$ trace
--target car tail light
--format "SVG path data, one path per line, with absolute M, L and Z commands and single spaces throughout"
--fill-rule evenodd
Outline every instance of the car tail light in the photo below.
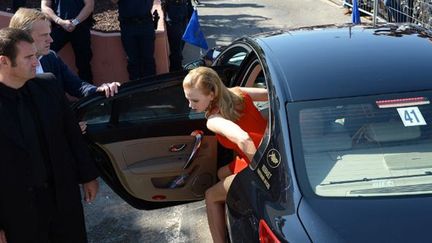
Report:
M 260 243 L 280 243 L 280 242 L 268 226 L 265 221 L 261 219 L 259 223 L 259 239 Z
M 428 104 L 430 103 L 428 99 L 424 97 L 413 97 L 411 98 L 392 99 L 390 100 L 380 100 L 376 101 L 377 106 L 380 108 L 387 108 L 400 107 L 418 105 L 423 105 Z

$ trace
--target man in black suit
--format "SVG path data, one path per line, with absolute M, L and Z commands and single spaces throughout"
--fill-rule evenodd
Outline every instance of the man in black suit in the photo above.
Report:
M 35 77 L 38 63 L 32 37 L 22 30 L 10 28 L 5 28 L 0 30 L 0 172 L 0 243 L 29 242 L 87 242 L 79 184 L 83 185 L 84 198 L 88 203 L 94 199 L 98 190 L 97 171 L 81 134 L 76 120 L 60 87 L 52 74 L 45 74 Z
M 116 94 L 120 85 L 119 82 L 105 83 L 98 87 L 95 86 L 81 79 L 69 69 L 67 65 L 60 59 L 55 52 L 49 50 L 53 40 L 50 35 L 51 33 L 51 24 L 47 16 L 39 10 L 26 8 L 20 8 L 13 16 L 10 21 L 9 27 L 22 29 L 28 32 L 33 37 L 37 50 L 37 54 L 42 65 L 38 66 L 37 73 L 52 72 L 61 84 L 65 92 L 74 97 L 80 98 L 96 92 L 104 93 L 107 98 Z

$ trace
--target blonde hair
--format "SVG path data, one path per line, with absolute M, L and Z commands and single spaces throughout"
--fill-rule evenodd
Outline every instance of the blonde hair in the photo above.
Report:
M 217 108 L 219 112 L 223 117 L 232 121 L 236 121 L 242 114 L 244 108 L 243 97 L 241 92 L 238 88 L 230 90 L 224 85 L 218 75 L 213 69 L 206 67 L 198 67 L 198 68 L 191 70 L 185 78 L 183 82 L 183 88 L 198 88 L 203 94 L 208 95 L 212 92 L 214 93 L 214 99 L 210 104 L 206 111 L 206 117 L 210 116 Z
M 16 12 L 12 17 L 9 24 L 9 27 L 13 28 L 17 28 L 25 31 L 30 34 L 31 34 L 33 28 L 33 24 L 37 21 L 49 21 L 47 15 L 38 10 L 34 9 L 26 8 L 19 8 Z

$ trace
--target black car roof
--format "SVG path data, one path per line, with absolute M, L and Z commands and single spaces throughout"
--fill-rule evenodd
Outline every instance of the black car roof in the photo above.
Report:
M 421 29 L 411 26 L 404 26 L 388 25 L 377 28 L 357 26 L 351 26 L 302 29 L 280 34 L 268 35 L 264 37 L 253 37 L 254 42 L 262 49 L 261 55 L 269 70 L 273 83 L 278 82 L 282 86 L 286 101 L 294 101 L 357 96 L 432 89 L 432 38 Z

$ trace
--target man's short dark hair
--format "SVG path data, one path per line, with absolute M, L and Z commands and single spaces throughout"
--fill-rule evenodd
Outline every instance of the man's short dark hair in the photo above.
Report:
M 17 49 L 17 45 L 19 42 L 23 42 L 32 43 L 34 42 L 33 38 L 25 31 L 20 29 L 12 28 L 4 28 L 0 29 L 0 55 L 6 56 L 7 57 L 11 60 L 12 66 L 16 66 Z

